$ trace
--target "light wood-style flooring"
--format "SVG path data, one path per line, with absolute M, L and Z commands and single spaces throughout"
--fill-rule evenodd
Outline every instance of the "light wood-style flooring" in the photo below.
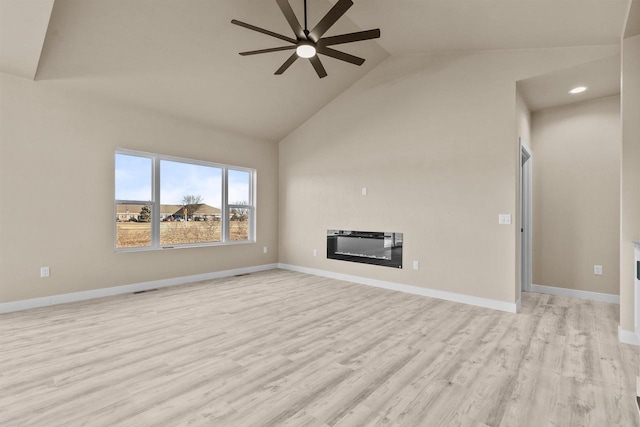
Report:
M 635 386 L 640 367 L 640 349 L 617 341 L 618 310 L 617 305 L 532 293 L 523 295 L 521 314 L 512 314 L 282 270 L 271 271 L 151 291 L 0 315 L 0 426 L 13 426 L 397 426 L 640 426 L 635 401 Z

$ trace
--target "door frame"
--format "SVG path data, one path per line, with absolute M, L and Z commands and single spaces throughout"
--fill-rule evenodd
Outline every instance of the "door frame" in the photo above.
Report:
M 521 138 L 519 138 L 520 158 L 519 164 L 520 186 L 520 288 L 521 291 L 530 292 L 532 281 L 532 158 L 531 149 L 523 143 Z

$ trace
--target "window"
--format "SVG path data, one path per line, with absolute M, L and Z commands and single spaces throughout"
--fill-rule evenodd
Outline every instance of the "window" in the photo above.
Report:
M 115 171 L 116 225 L 116 248 L 148 247 L 152 245 L 151 209 L 152 193 L 152 177 L 153 163 L 151 158 L 131 155 L 116 154 L 115 165 Z
M 228 175 L 228 206 L 229 228 L 229 240 L 247 240 L 249 237 L 249 229 L 247 225 L 251 222 L 253 216 L 251 210 L 250 196 L 251 180 L 251 176 L 250 172 L 237 170 L 229 170 Z
M 187 246 L 214 245 L 236 242 L 255 242 L 255 212 L 254 193 L 256 171 L 251 169 L 126 150 L 117 150 L 115 156 L 115 250 L 152 249 Z
M 161 220 L 160 231 L 160 246 L 170 246 L 188 244 L 223 242 L 221 210 L 222 204 L 222 183 L 223 167 L 166 160 L 160 159 L 160 216 Z

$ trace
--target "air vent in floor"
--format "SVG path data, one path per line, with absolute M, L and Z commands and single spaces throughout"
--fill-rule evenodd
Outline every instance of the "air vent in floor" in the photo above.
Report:
M 157 290 L 156 288 L 153 289 L 137 291 L 133 292 L 133 294 L 140 294 L 154 291 L 158 291 Z

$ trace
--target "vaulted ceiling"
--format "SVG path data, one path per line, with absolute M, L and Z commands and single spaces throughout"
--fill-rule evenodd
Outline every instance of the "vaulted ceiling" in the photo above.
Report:
M 630 0 L 354 0 L 354 6 L 327 32 L 326 36 L 380 27 L 382 34 L 380 39 L 338 46 L 341 50 L 365 58 L 366 62 L 360 67 L 321 56 L 329 77 L 320 80 L 307 60 L 297 60 L 281 77 L 272 74 L 290 56 L 290 51 L 243 57 L 237 52 L 284 45 L 280 40 L 230 24 L 232 18 L 287 35 L 293 34 L 274 0 L 0 0 L 0 71 L 25 78 L 35 79 L 38 84 L 55 86 L 159 111 L 247 135 L 277 141 L 296 128 L 389 55 L 455 51 L 535 48 L 619 44 Z M 308 0 L 310 28 L 333 6 L 334 0 Z M 303 0 L 290 0 L 295 13 L 302 17 Z

